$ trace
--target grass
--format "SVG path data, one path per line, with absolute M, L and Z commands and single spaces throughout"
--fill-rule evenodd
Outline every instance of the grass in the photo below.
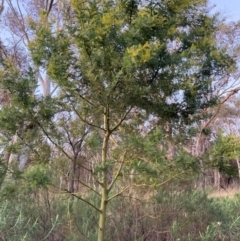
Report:
M 220 197 L 220 198 L 223 197 L 221 198 L 228 197 L 233 197 L 237 194 L 240 194 L 240 189 L 239 187 L 235 187 L 233 188 L 228 188 L 224 189 L 222 188 L 218 190 L 214 190 L 209 193 L 208 196 L 209 198 Z

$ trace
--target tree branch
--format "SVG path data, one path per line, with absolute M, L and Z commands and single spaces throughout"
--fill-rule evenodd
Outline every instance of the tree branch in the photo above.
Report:
M 213 115 L 204 125 L 201 129 L 201 131 L 209 126 L 211 123 L 215 118 L 219 112 L 223 104 L 232 96 L 240 91 L 240 87 L 236 88 L 231 91 L 230 92 L 220 103 L 216 111 Z
M 129 185 L 126 187 L 121 191 L 114 195 L 110 197 L 106 200 L 108 202 L 116 197 L 120 195 L 130 187 L 132 186 L 130 185 Z
M 111 133 L 115 131 L 122 123 L 125 119 L 132 109 L 132 107 L 129 107 L 131 108 L 127 111 L 126 112 L 120 120 L 115 126 L 116 127 L 113 127 L 110 131 Z
M 79 196 L 75 194 L 70 192 L 66 189 L 64 189 L 65 192 L 73 196 L 74 197 L 75 197 L 80 200 L 84 202 L 90 206 L 98 212 L 100 213 L 103 212 L 99 209 L 93 204 Z
M 101 127 L 89 122 L 81 117 L 81 116 L 76 109 L 74 105 L 68 95 L 66 96 L 70 102 L 75 113 L 79 118 L 80 120 L 81 118 L 81 122 L 82 121 L 88 125 L 99 129 L 104 131 L 104 128 L 101 128 Z
M 84 186 L 90 190 L 95 193 L 99 196 L 100 196 L 102 195 L 90 186 L 78 179 L 76 181 L 77 181 Z M 74 178 L 73 181 L 75 181 L 75 180 Z
M 120 164 L 119 168 L 112 181 L 109 185 L 108 189 L 107 187 L 108 192 L 110 192 L 113 186 L 117 180 L 117 179 L 119 176 L 122 169 L 125 158 L 126 152 L 128 151 L 125 151 L 123 155 L 122 160 Z

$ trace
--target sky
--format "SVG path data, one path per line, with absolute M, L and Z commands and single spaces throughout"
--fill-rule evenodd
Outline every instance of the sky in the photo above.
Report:
M 224 17 L 231 21 L 235 21 L 240 20 L 240 0 L 209 0 L 209 2 L 216 5 L 215 9 L 221 13 L 222 13 Z

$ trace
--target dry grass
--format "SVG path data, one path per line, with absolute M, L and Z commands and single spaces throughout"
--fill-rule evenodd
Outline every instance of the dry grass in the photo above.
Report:
M 224 189 L 222 188 L 218 190 L 215 190 L 209 193 L 208 197 L 210 198 L 215 197 L 222 197 L 220 198 L 229 197 L 234 197 L 234 195 L 240 193 L 240 189 L 239 187 L 237 188 L 230 188 Z

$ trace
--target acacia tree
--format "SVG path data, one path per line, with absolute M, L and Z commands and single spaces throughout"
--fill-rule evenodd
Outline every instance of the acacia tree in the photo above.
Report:
M 34 65 L 39 67 L 42 71 L 48 73 L 51 79 L 58 87 L 59 91 L 52 98 L 37 99 L 34 92 L 36 83 L 34 76 L 35 70 L 31 68 L 24 71 L 18 70 L 14 72 L 12 66 L 5 64 L 1 77 L 3 88 L 7 89 L 17 105 L 1 110 L 1 127 L 9 132 L 17 130 L 17 125 L 8 125 L 3 121 L 11 117 L 13 123 L 16 115 L 23 121 L 33 123 L 39 127 L 46 138 L 71 161 L 72 157 L 66 150 L 66 138 L 72 147 L 78 147 L 73 142 L 68 129 L 69 125 L 68 121 L 59 122 L 55 119 L 60 115 L 67 116 L 95 131 L 98 135 L 101 146 L 99 150 L 100 161 L 91 168 L 81 165 L 93 178 L 100 188 L 96 188 L 87 183 L 83 183 L 85 187 L 100 196 L 100 203 L 96 205 L 82 196 L 71 193 L 94 208 L 99 213 L 98 234 L 98 241 L 103 241 L 107 214 L 107 206 L 110 201 L 121 194 L 128 186 L 114 193 L 113 189 L 120 177 L 126 171 L 131 170 L 123 168 L 135 160 L 140 164 L 139 172 L 152 165 L 151 155 L 138 148 L 128 144 L 133 132 L 139 131 L 139 123 L 148 124 L 154 117 L 163 125 L 170 123 L 171 127 L 186 128 L 199 118 L 201 110 L 215 103 L 216 99 L 212 94 L 211 85 L 214 77 L 224 75 L 230 72 L 234 62 L 223 49 L 218 49 L 215 41 L 214 34 L 218 23 L 216 17 L 209 17 L 205 1 L 186 0 L 162 1 L 97 1 L 72 0 L 70 6 L 63 12 L 65 27 L 57 29 L 54 21 L 47 21 L 48 12 L 41 12 L 41 22 L 31 21 L 31 26 L 36 38 L 28 43 Z M 163 157 L 155 155 L 154 161 L 158 162 Z M 23 139 L 28 136 L 26 130 Z

